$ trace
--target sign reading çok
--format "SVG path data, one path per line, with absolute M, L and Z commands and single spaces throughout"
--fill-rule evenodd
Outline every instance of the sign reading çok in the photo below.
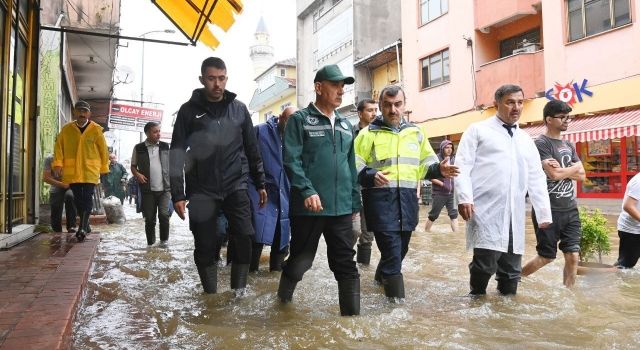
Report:
M 572 82 L 568 83 L 564 86 L 558 83 L 554 83 L 554 88 L 548 89 L 545 93 L 545 97 L 549 100 L 553 100 L 555 99 L 560 100 L 572 106 L 577 102 L 583 102 L 583 96 L 586 95 L 590 97 L 593 97 L 593 92 L 587 89 L 586 84 L 587 86 L 588 80 L 584 78 L 580 86 L 578 83 Z

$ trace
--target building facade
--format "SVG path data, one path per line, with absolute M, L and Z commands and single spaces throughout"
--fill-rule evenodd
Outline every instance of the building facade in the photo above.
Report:
M 255 80 L 257 86 L 253 96 L 249 104 L 249 109 L 256 112 L 258 115 L 257 122 L 260 123 L 264 122 L 272 116 L 278 116 L 286 107 L 291 106 L 297 107 L 296 94 L 296 60 L 292 58 L 277 62 L 260 74 Z
M 298 63 L 297 96 L 298 105 L 304 107 L 315 99 L 313 80 L 318 69 L 325 65 L 332 64 L 338 65 L 344 74 L 355 78 L 355 84 L 345 86 L 342 106 L 337 110 L 343 115 L 355 121 L 357 117 L 355 106 L 360 99 L 376 97 L 383 86 L 391 83 L 402 84 L 401 73 L 398 68 L 401 57 L 399 50 L 402 33 L 400 23 L 401 18 L 400 1 L 346 0 L 299 0 L 297 4 L 297 59 Z
M 493 116 L 493 93 L 498 86 L 508 83 L 518 84 L 523 88 L 526 102 L 519 126 L 535 137 L 543 132 L 542 109 L 549 98 L 561 99 L 573 105 L 575 118 L 564 137 L 575 142 L 587 172 L 587 181 L 578 184 L 578 196 L 584 198 L 622 198 L 627 181 L 638 171 L 638 125 L 640 121 L 640 95 L 632 92 L 640 89 L 640 46 L 629 44 L 640 42 L 640 27 L 636 22 L 640 0 L 525 0 L 521 1 L 465 0 L 458 1 L 438 0 L 402 1 L 403 74 L 413 121 L 420 121 L 430 137 L 448 138 L 456 142 L 469 124 Z

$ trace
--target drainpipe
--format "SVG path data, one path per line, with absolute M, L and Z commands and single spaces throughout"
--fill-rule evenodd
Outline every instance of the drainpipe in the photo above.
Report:
M 396 42 L 396 56 L 397 62 L 398 76 L 400 84 L 400 86 L 403 86 L 403 82 L 401 68 L 400 61 L 399 46 L 399 42 Z

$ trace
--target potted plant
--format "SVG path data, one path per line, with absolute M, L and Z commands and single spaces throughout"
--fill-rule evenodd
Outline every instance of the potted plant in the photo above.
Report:
M 578 268 L 578 274 L 586 274 L 592 272 L 617 271 L 612 265 L 602 263 L 602 256 L 610 253 L 611 249 L 609 238 L 609 228 L 607 225 L 607 219 L 604 217 L 599 209 L 589 210 L 584 207 L 579 207 L 579 214 L 582 228 L 582 232 L 580 246 L 580 260 Z

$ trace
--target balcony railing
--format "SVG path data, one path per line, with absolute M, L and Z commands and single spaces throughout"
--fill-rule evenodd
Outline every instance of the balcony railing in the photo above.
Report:
M 492 27 L 498 27 L 509 23 L 529 15 L 533 15 L 537 13 L 535 5 L 541 4 L 541 0 L 474 0 L 475 10 L 475 25 L 476 29 L 484 33 L 489 33 Z
M 488 106 L 492 104 L 494 100 L 494 92 L 500 86 L 506 84 L 515 84 L 521 86 L 524 92 L 525 98 L 536 98 L 538 92 L 544 91 L 544 51 L 540 50 L 532 53 L 521 53 L 496 60 L 482 65 L 476 70 L 477 92 L 477 104 Z

